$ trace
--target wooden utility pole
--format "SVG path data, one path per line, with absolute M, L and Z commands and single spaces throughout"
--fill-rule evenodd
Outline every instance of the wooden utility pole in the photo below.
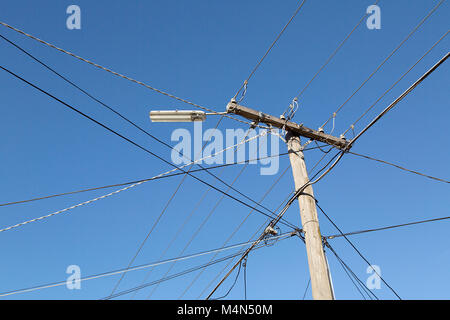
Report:
M 313 299 L 318 300 L 330 300 L 334 299 L 329 273 L 328 266 L 323 248 L 322 237 L 320 231 L 314 195 L 312 186 L 308 185 L 298 196 L 302 226 L 307 253 Z M 306 166 L 299 136 L 291 132 L 287 132 L 286 139 L 295 185 L 296 192 L 309 182 Z
M 320 141 L 344 150 L 349 149 L 349 142 L 342 138 L 337 138 L 319 131 L 313 130 L 289 121 L 259 112 L 255 110 L 239 105 L 232 101 L 227 105 L 227 112 L 237 114 L 254 121 L 264 123 L 271 126 L 285 129 L 287 132 L 286 139 L 296 190 L 304 189 L 298 196 L 302 226 L 307 253 L 313 299 L 318 300 L 333 300 L 334 296 L 328 266 L 323 248 L 322 237 L 320 231 L 313 189 L 311 185 L 306 186 L 309 182 L 305 161 L 300 140 L 300 135 L 313 140 Z

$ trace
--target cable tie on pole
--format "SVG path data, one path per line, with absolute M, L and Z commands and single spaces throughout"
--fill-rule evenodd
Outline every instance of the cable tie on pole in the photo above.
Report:
M 278 234 L 277 229 L 276 231 L 273 227 L 269 226 L 267 227 L 266 228 L 264 232 L 265 234 L 276 235 Z
M 248 256 L 247 254 L 243 259 L 242 261 L 242 265 L 245 269 L 246 268 Z
M 301 229 L 296 228 L 291 234 L 291 236 L 298 236 L 296 237 L 302 238 L 302 236 L 303 230 Z
M 325 247 L 326 245 L 326 247 L 331 249 L 329 244 L 327 240 L 327 237 L 323 236 L 322 237 L 322 242 Z
M 245 96 L 247 91 L 248 82 L 246 79 L 243 84 L 243 91 L 240 98 L 237 102 L 238 103 L 242 102 Z
M 309 140 L 305 143 L 305 144 L 300 147 L 301 152 L 302 151 L 311 143 L 312 143 L 313 140 L 311 139 Z M 304 124 L 302 123 L 300 126 L 301 126 Z
M 283 113 L 280 117 L 281 120 L 290 121 L 294 116 L 299 106 L 297 97 L 295 97 L 289 105 L 288 107 Z

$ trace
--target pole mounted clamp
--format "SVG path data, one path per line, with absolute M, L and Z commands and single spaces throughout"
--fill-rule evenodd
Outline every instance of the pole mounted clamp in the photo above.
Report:
M 233 113 L 234 109 L 235 111 L 235 107 L 237 104 L 236 99 L 234 98 L 232 98 L 228 104 L 226 108 L 227 113 Z
M 264 113 L 260 112 L 258 112 L 258 122 L 264 122 L 264 120 L 266 117 Z
M 274 227 L 268 226 L 267 226 L 264 232 L 266 235 L 269 234 L 273 236 L 274 236 L 278 235 L 278 231 L 273 228 Z

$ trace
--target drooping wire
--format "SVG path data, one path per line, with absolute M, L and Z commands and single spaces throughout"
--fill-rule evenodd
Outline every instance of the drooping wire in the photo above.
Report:
M 424 220 L 411 222 L 402 224 L 393 225 L 377 228 L 368 229 L 351 232 L 346 233 L 342 234 L 338 234 L 327 236 L 325 237 L 328 239 L 333 239 L 346 236 L 356 235 L 360 234 L 373 232 L 378 231 L 382 231 L 397 228 L 414 225 L 426 223 L 433 222 L 441 221 L 450 219 L 450 216 L 436 218 Z
M 362 281 L 348 265 L 348 264 L 344 262 L 342 258 L 338 255 L 334 248 L 327 242 L 325 240 L 325 246 L 333 253 L 343 269 L 357 290 L 363 298 L 365 300 L 367 299 L 361 290 L 362 289 L 369 298 L 369 299 L 373 300 L 374 297 L 378 301 L 379 299 L 372 291 L 368 289 L 364 283 Z
M 417 171 L 411 170 L 396 164 L 388 162 L 387 161 L 375 158 L 365 155 L 361 154 L 351 151 L 347 153 L 354 155 L 367 159 L 389 165 L 401 170 L 411 173 L 437 181 L 446 183 L 450 183 L 450 181 L 448 180 L 443 179 L 431 176 Z
M 334 168 L 342 157 L 344 153 L 342 152 L 336 154 L 327 164 L 314 175 L 314 177 L 297 190 L 294 194 L 289 200 L 284 207 L 280 212 L 277 217 L 270 222 L 268 226 L 273 227 L 277 224 L 292 204 L 305 189 L 309 186 L 318 182 Z M 243 253 L 241 257 L 238 261 L 228 272 L 210 293 L 206 298 L 208 300 L 221 285 L 231 273 L 237 266 L 251 251 L 256 245 L 252 245 Z M 333 160 L 335 161 L 330 167 L 317 178 L 314 178 L 321 173 Z M 264 239 L 265 233 L 264 231 L 258 238 L 258 243 Z M 333 159 L 338 158 L 335 160 Z
M 222 252 L 223 251 L 234 249 L 240 247 L 245 246 L 254 242 L 253 240 L 249 242 L 239 243 L 228 246 L 224 248 L 218 248 L 184 256 L 173 258 L 168 259 L 150 263 L 138 265 L 128 269 L 120 269 L 101 273 L 89 276 L 83 277 L 75 281 L 81 282 L 115 275 L 125 273 L 141 270 L 152 267 L 166 264 L 175 261 L 187 260 L 207 255 L 218 251 Z M 54 287 L 63 286 L 67 284 L 67 280 L 57 282 L 21 289 L 5 292 L 0 293 L 0 297 L 9 296 L 15 294 L 30 292 Z M 286 233 L 279 236 L 279 240 L 290 238 L 291 233 Z M 221 262 L 217 260 L 213 263 Z M 258 247 L 261 248 L 265 246 L 263 245 Z M 236 256 L 236 253 L 230 257 Z
M 265 224 L 269 223 L 269 226 L 273 227 L 282 219 L 284 214 L 292 203 L 296 198 L 295 193 L 290 199 L 276 219 L 269 220 Z M 324 167 L 316 172 L 312 178 L 313 180 L 318 175 L 327 167 L 329 163 L 335 159 L 338 155 L 337 153 Z M 187 291 L 192 285 L 199 277 L 201 273 L 191 282 L 189 286 L 183 293 L 180 297 L 181 298 Z M 245 259 L 246 255 L 253 249 L 249 248 L 243 255 L 243 256 L 240 258 Z M 323 159 L 326 155 L 326 153 L 314 166 L 311 170 L 312 171 Z M 298 195 L 302 190 L 304 190 L 308 184 L 304 184 L 306 185 L 304 186 L 297 191 Z M 320 180 L 323 176 L 322 174 L 322 176 L 311 182 L 315 183 Z M 264 234 L 262 234 L 259 239 L 259 241 L 263 240 L 264 238 Z M 252 237 L 253 238 L 256 233 L 258 233 L 262 226 L 261 226 Z M 210 284 L 204 289 L 206 290 L 210 285 Z M 237 264 L 232 268 L 234 269 L 237 265 Z M 203 294 L 203 290 L 200 295 L 200 296 Z M 221 272 L 217 275 L 219 276 L 222 272 Z M 237 231 L 236 229 L 235 231 L 232 235 Z M 279 210 L 277 208 L 275 211 Z M 241 224 L 245 221 L 245 218 L 244 220 Z M 227 241 L 230 239 L 229 237 Z M 208 296 L 211 296 L 212 292 L 211 294 Z M 287 170 L 290 166 L 286 169 Z
M 392 109 L 412 91 L 423 81 L 447 60 L 450 55 L 450 52 L 449 52 L 415 82 L 395 100 L 378 115 L 364 128 L 350 141 L 346 148 L 350 148 L 354 142 L 360 138 L 362 134 L 363 134 L 369 129 L 385 115 Z
M 73 191 L 56 194 L 48 195 L 29 199 L 10 202 L 2 203 L 1 202 L 0 207 L 20 204 L 37 201 L 58 197 L 80 193 L 93 191 L 115 187 L 127 186 L 133 184 L 166 178 L 182 175 L 185 173 L 181 172 L 175 172 L 177 173 L 164 174 L 149 178 L 144 179 L 136 180 L 96 187 L 87 188 Z M 230 163 L 202 168 L 194 169 L 190 171 L 192 173 L 221 168 L 243 164 L 281 156 L 288 155 L 288 152 L 280 153 L 280 154 L 261 157 Z M 311 150 L 311 149 L 306 149 L 303 151 Z
M 278 183 L 284 175 L 290 168 L 290 165 L 286 167 L 286 168 L 276 181 L 275 181 L 265 193 L 259 202 L 262 202 Z M 249 213 L 243 220 L 235 229 L 233 232 L 224 243 L 223 245 L 226 245 L 231 238 L 238 232 L 249 216 L 251 215 L 252 211 L 249 212 Z M 228 263 L 209 283 L 198 296 L 197 299 L 201 299 L 200 298 L 204 293 L 212 284 L 223 272 L 229 265 Z M 267 225 L 270 220 L 269 218 L 268 220 L 263 223 L 250 238 L 250 240 L 253 239 L 256 234 L 261 231 L 262 228 Z M 282 205 L 288 199 L 286 199 L 273 211 L 275 212 L 279 210 L 279 209 Z M 242 254 L 244 250 L 241 250 L 240 254 Z M 230 260 L 230 264 L 232 261 L 234 260 Z
M 248 257 L 247 257 L 243 260 L 244 274 L 243 280 L 244 282 L 244 300 L 247 300 L 247 269 Z
M 72 106 L 53 95 L 30 82 L 18 75 L 2 66 L 0 68 L 10 74 L 53 99 L 82 116 L 93 122 L 122 139 L 151 155 L 180 171 L 188 175 L 198 181 L 208 186 L 234 200 L 248 207 L 253 209 L 252 206 L 237 198 L 229 194 L 207 182 L 184 170 L 144 147 L 107 126 Z M 256 211 L 264 215 L 271 216 L 260 210 L 255 208 L 255 212 Z
M 144 129 L 107 104 L 95 97 L 69 79 L 58 72 L 47 64 L 42 61 L 21 47 L 5 37 L 0 34 L 0 37 L 18 49 L 56 75 L 80 91 L 94 101 L 98 103 L 112 112 L 154 140 L 168 148 L 176 152 L 183 157 L 190 161 L 192 160 L 188 158 L 182 153 L 165 142 L 161 140 Z M 220 182 L 250 201 L 253 202 L 253 199 L 231 186 L 221 179 L 212 173 L 205 169 L 207 173 Z M 222 114 L 219 121 L 219 122 L 227 115 Z M 204 168 L 198 162 L 195 162 L 199 167 Z
M 0 24 L 6 27 L 27 37 L 59 51 L 91 65 L 102 70 L 129 81 L 133 82 L 153 91 L 189 105 L 199 108 L 211 113 L 219 113 L 216 111 L 211 109 L 178 97 L 172 94 L 163 91 L 142 82 L 127 76 L 114 71 L 77 55 L 38 38 L 21 30 L 10 25 L 4 22 L 0 21 Z M 249 125 L 251 123 L 249 122 L 237 119 L 227 114 L 224 116 L 235 121 Z
M 334 222 L 325 212 L 321 207 L 318 202 L 316 198 L 316 205 L 322 213 L 327 219 L 338 231 L 347 241 L 351 246 L 366 263 L 370 266 L 372 265 L 367 259 L 355 245 L 345 236 L 341 230 Z M 398 294 L 385 280 L 382 276 L 378 274 L 376 270 L 374 270 L 374 271 L 385 285 L 389 288 L 394 295 L 400 300 L 401 300 L 401 298 Z
M 200 225 L 192 235 L 180 254 L 182 255 L 188 248 L 209 220 L 216 210 L 222 201 L 223 199 L 223 195 L 216 203 L 205 218 Z M 194 213 L 204 199 L 205 199 L 206 195 L 210 190 L 208 188 L 204 193 L 204 194 L 201 198 L 196 205 L 194 210 L 191 212 L 190 217 Z M 240 171 L 233 181 L 232 185 L 237 181 L 242 174 L 246 168 L 247 163 Z M 146 299 L 149 299 L 155 292 L 159 286 L 155 286 Z M 175 268 L 175 263 L 168 268 L 165 274 L 166 275 L 171 271 L 174 266 Z M 252 129 L 253 128 L 249 128 L 243 138 L 244 140 L 248 136 Z M 237 148 L 233 151 L 237 152 Z M 215 256 L 210 259 L 213 260 Z M 147 275 L 145 281 L 149 275 Z M 291 226 L 294 228 L 296 226 Z
M 129 262 L 127 268 L 130 268 L 142 250 L 144 246 L 155 229 L 159 223 L 161 219 L 167 210 L 167 209 L 175 197 L 188 175 L 185 174 L 171 195 L 169 199 L 150 229 L 144 239 L 139 246 L 137 250 L 132 258 Z M 214 131 L 217 129 L 223 118 L 223 114 L 219 119 L 215 127 L 211 132 L 211 136 L 206 140 L 201 149 L 195 158 L 199 157 L 202 153 L 208 141 L 211 137 Z M 113 295 L 126 275 L 126 273 L 123 273 L 111 291 L 110 295 Z M 188 167 L 187 174 L 191 171 L 194 166 L 194 163 Z
M 203 269 L 207 267 L 233 258 L 239 255 L 239 252 L 234 254 L 209 262 L 197 267 L 194 267 L 178 273 L 144 284 L 140 285 L 140 286 L 125 290 L 117 293 L 112 296 L 109 296 L 103 299 L 107 300 L 112 299 L 126 294 L 134 292 L 134 291 L 143 289 L 147 287 L 155 285 L 165 281 L 170 280 L 177 277 Z M 283 240 L 288 239 L 292 237 L 292 233 L 288 233 L 279 236 L 279 240 Z M 256 245 L 255 249 L 261 249 L 267 246 L 263 244 L 261 244 L 257 246 Z
M 306 295 L 309 287 L 310 285 L 311 280 L 309 277 L 307 284 L 307 285 L 304 292 L 302 299 L 303 300 L 305 300 Z
M 385 96 L 412 70 L 416 67 L 418 63 L 424 59 L 443 39 L 447 36 L 450 31 L 447 31 L 435 44 L 410 67 L 397 81 L 378 98 L 361 116 L 356 120 L 350 126 L 342 135 L 344 135 L 350 130 L 354 130 L 355 125 L 371 110 L 372 110 L 379 101 Z
M 359 21 L 351 31 L 338 46 L 319 69 L 315 74 L 308 82 L 305 86 L 296 97 L 297 101 L 310 85 L 312 82 L 319 74 L 328 64 L 334 57 L 337 53 L 350 37 L 353 33 L 361 24 L 366 18 L 369 14 L 367 12 Z M 374 6 L 378 4 L 379 0 L 378 0 L 374 2 Z
M 240 229 L 248 218 L 249 218 L 253 211 L 250 211 L 247 215 L 242 221 L 235 229 L 232 233 L 226 240 L 223 245 L 224 247 L 232 238 Z M 204 270 L 202 270 L 202 271 L 198 273 L 194 279 L 192 280 L 179 297 L 179 299 L 181 299 L 201 276 Z M 258 203 L 261 203 L 263 200 L 276 184 L 277 184 L 287 171 L 290 166 L 289 166 L 276 180 Z M 294 230 L 296 229 L 296 225 L 293 225 Z M 211 259 L 215 259 L 216 255 L 211 258 Z M 277 214 L 276 213 L 272 211 L 275 215 Z
M 220 297 L 211 299 L 212 300 L 219 300 L 223 299 L 227 297 L 231 291 L 235 286 L 239 277 L 242 265 L 242 260 L 240 264 L 239 265 L 239 266 L 235 279 L 233 283 L 226 293 L 226 294 Z
M 234 99 L 236 99 L 242 89 L 246 87 L 249 81 L 252 77 L 261 64 L 270 52 L 289 25 L 300 11 L 306 1 L 307 0 L 302 0 L 304 1 L 299 1 L 299 4 L 297 8 L 289 20 L 277 36 L 265 53 L 262 57 L 258 62 L 242 85 L 239 89 L 234 96 Z
M 176 168 L 160 174 L 150 179 L 140 181 L 127 186 L 123 188 L 95 198 L 71 206 L 46 215 L 35 218 L 7 227 L 0 229 L 0 232 L 2 232 L 17 228 L 28 224 L 34 222 L 40 221 L 60 214 L 65 213 L 76 208 L 104 199 L 135 187 L 140 185 L 153 179 L 159 178 L 164 176 L 169 173 L 176 171 L 177 169 L 181 169 L 192 164 L 192 163 Z M 283 221 L 281 222 L 295 230 L 295 226 L 287 221 Z M 266 214 L 259 210 L 255 210 L 258 212 L 266 216 L 271 216 Z M 228 190 L 226 192 L 222 191 L 222 194 L 227 194 Z M 222 152 L 222 150 L 218 152 Z M 238 202 L 241 200 L 237 200 Z M 251 206 L 248 207 L 252 208 Z

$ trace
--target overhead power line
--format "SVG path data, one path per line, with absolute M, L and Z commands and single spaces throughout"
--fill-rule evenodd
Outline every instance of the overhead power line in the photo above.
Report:
M 146 148 L 138 144 L 132 140 L 126 137 L 86 114 L 65 102 L 46 91 L 42 89 L 23 78 L 11 71 L 0 65 L 0 69 L 1 69 L 12 75 L 18 79 L 26 83 L 41 92 L 55 100 L 91 121 L 124 140 L 144 151 L 155 157 L 176 169 L 181 171 L 185 174 L 187 174 L 196 180 L 208 186 L 232 199 L 252 209 L 254 208 L 254 207 L 214 186 L 207 182 L 197 177 L 168 161 Z M 256 211 L 266 216 L 270 216 L 270 215 L 260 210 L 255 208 Z
M 319 180 L 336 166 L 342 158 L 343 156 L 362 135 L 389 111 L 408 94 L 415 88 L 434 71 L 447 59 L 450 53 L 447 53 L 445 57 L 441 59 L 438 63 L 429 70 L 399 97 L 379 114 L 379 115 L 357 135 L 347 144 L 346 149 L 342 150 L 337 159 L 328 168 L 317 180 Z
M 224 268 L 224 269 L 219 272 L 204 289 L 200 294 L 197 299 L 199 299 L 204 293 L 212 284 L 218 278 L 234 259 L 229 262 Z M 284 208 L 287 212 L 286 204 L 292 201 L 293 196 L 292 195 L 296 193 L 294 191 L 288 194 L 288 195 L 280 204 L 274 211 L 278 211 L 283 204 L 286 203 Z M 269 219 L 262 224 L 250 238 L 253 239 L 261 230 L 264 226 L 269 225 L 275 221 Z M 310 175 L 314 170 L 323 160 L 328 153 L 325 153 L 314 165 L 309 171 Z M 224 244 L 225 246 L 231 238 L 239 229 L 245 221 L 248 218 L 246 217 L 237 228 Z M 324 169 L 330 162 L 328 162 L 323 168 L 318 170 L 313 176 L 312 174 L 312 179 L 315 179 Z M 278 182 L 276 181 L 266 193 L 261 201 L 266 197 L 268 193 L 275 185 Z M 289 165 L 285 170 L 282 175 L 284 175 L 291 166 Z M 243 249 L 241 252 L 243 255 L 241 256 L 245 258 L 245 254 Z M 318 146 L 314 148 L 321 148 Z
M 393 102 L 387 107 L 376 117 L 362 130 L 360 132 L 357 136 L 352 139 L 348 146 L 348 147 L 352 145 L 356 140 L 377 122 L 388 112 L 398 104 L 402 100 L 423 81 L 441 65 L 447 60 L 450 55 L 448 52 L 444 57 L 431 68 L 404 92 Z
M 139 181 L 123 188 L 109 193 L 95 198 L 57 211 L 49 214 L 32 219 L 1 229 L 0 228 L 0 232 L 2 232 L 17 228 L 22 226 L 58 215 L 79 207 L 101 200 L 124 191 L 128 190 L 151 180 L 163 177 L 166 174 L 172 172 L 177 169 L 173 169 L 149 179 Z M 286 221 L 282 221 L 282 223 L 290 227 L 295 230 L 296 229 L 293 224 Z M 272 217 L 270 215 L 266 214 L 259 210 L 248 205 L 249 207 L 262 214 L 268 217 Z M 226 191 L 221 193 L 226 194 Z
M 433 222 L 441 221 L 450 219 L 450 216 L 436 218 L 424 220 L 411 222 L 402 224 L 393 225 L 377 228 L 368 229 L 357 231 L 342 234 L 338 234 L 327 236 L 324 238 L 331 239 L 352 235 L 356 235 L 366 233 L 387 230 L 397 228 L 414 225 L 426 223 Z
M 114 294 L 114 295 L 103 298 L 103 300 L 108 300 L 127 294 L 158 284 L 164 281 L 170 280 L 188 273 L 194 272 L 198 270 L 203 269 L 207 267 L 233 258 L 239 254 L 239 252 L 213 261 L 204 264 L 200 266 L 191 268 L 186 270 L 151 282 L 132 288 Z M 295 235 L 295 233 L 289 233 L 287 234 L 280 235 L 280 238 L 277 240 L 281 240 L 289 238 Z M 268 245 L 263 244 L 256 247 L 256 249 L 260 249 Z
M 307 83 L 305 86 L 296 97 L 298 100 L 302 94 L 303 94 L 313 81 L 320 73 L 329 63 L 343 46 L 353 33 L 361 24 L 366 18 L 367 17 L 369 13 L 366 13 L 359 21 L 351 31 L 338 46 L 319 69 L 315 74 Z M 378 4 L 379 0 L 375 0 L 374 6 Z
M 361 251 L 357 249 L 355 245 L 345 236 L 341 230 L 334 222 L 326 213 L 321 207 L 318 203 L 317 199 L 316 201 L 316 205 L 323 214 L 327 219 L 338 231 L 346 240 L 362 259 L 370 266 L 372 265 L 367 259 L 361 252 Z M 401 298 L 398 294 L 385 280 L 382 276 L 378 274 L 376 270 L 373 271 L 378 275 L 380 279 L 394 294 L 400 301 L 402 299 Z
M 208 284 L 199 295 L 196 299 L 200 299 L 208 288 L 209 288 L 234 260 L 233 258 Z M 291 191 L 283 200 L 274 211 L 276 212 L 286 203 L 291 199 L 295 191 Z M 261 230 L 263 228 L 268 225 L 272 221 L 269 219 L 263 223 L 253 234 L 249 239 L 249 241 L 255 237 Z M 308 174 L 311 174 L 316 167 L 320 164 L 326 155 L 325 153 L 315 164 L 310 170 Z M 268 193 L 275 185 L 274 183 L 266 193 L 261 201 L 266 197 Z M 313 180 L 322 170 L 322 169 L 313 175 Z M 283 173 L 282 176 L 291 166 L 289 165 Z M 237 231 L 245 220 L 241 224 L 233 233 L 237 232 Z M 244 254 L 245 249 L 241 249 L 241 254 Z
M 318 182 L 333 169 L 342 157 L 345 152 L 340 152 L 342 153 L 338 153 L 321 169 L 306 183 L 296 191 L 292 197 L 288 201 L 284 207 L 277 216 L 269 223 L 268 227 L 274 227 L 280 220 L 292 204 L 305 189 L 305 188 Z M 243 259 L 245 259 L 252 250 L 256 245 L 254 244 L 244 252 L 240 258 L 222 279 L 215 287 L 206 298 L 207 301 L 227 278 L 231 273 L 239 264 Z M 257 241 L 259 242 L 263 240 L 265 235 L 264 231 L 259 237 Z M 325 169 L 334 159 L 333 164 L 325 170 Z M 316 178 L 324 169 L 325 171 L 318 177 Z
M 254 211 L 252 209 L 247 215 L 233 231 L 227 238 L 222 245 L 224 248 L 228 243 L 241 228 Z M 288 170 L 289 170 L 290 166 L 290 164 L 279 176 L 269 188 L 265 193 L 261 199 L 260 198 L 259 203 L 261 203 L 273 189 L 279 182 L 284 175 Z M 200 277 L 202 274 L 204 270 L 201 270 L 196 276 L 187 286 L 179 297 L 180 300 L 189 290 Z M 217 255 L 217 254 L 210 258 L 213 260 Z M 293 225 L 294 229 L 297 226 Z
M 289 25 L 301 9 L 306 1 L 307 0 L 302 0 L 304 1 L 300 1 L 300 3 L 296 10 L 288 22 L 281 31 L 271 45 L 263 56 L 259 61 L 252 71 L 248 77 L 244 82 L 240 88 L 236 93 L 234 97 L 235 99 L 243 88 L 244 88 L 244 95 L 245 93 L 248 82 L 253 75 L 259 67 L 268 54 Z
M 191 236 L 187 243 L 185 245 L 180 254 L 181 256 L 185 252 L 204 227 L 214 213 L 217 209 L 223 199 L 223 197 L 219 198 L 213 207 L 208 214 L 203 220 L 199 226 Z M 194 210 L 190 212 L 189 218 L 199 207 L 202 201 L 206 198 L 206 194 L 210 191 L 210 189 L 206 190 L 201 198 L 195 206 Z M 247 165 L 245 165 L 240 171 L 232 183 L 232 186 L 236 182 L 245 170 Z M 173 263 L 166 272 L 164 276 L 168 274 L 177 263 Z M 155 286 L 152 291 L 149 295 L 147 299 L 150 299 L 151 295 L 156 291 L 159 286 Z M 165 254 L 172 244 L 174 240 L 172 240 L 168 247 L 164 250 L 163 255 Z M 149 271 L 149 272 L 143 282 L 145 282 L 150 275 L 150 273 L 153 269 Z M 295 229 L 295 225 L 292 224 L 291 227 Z M 249 132 L 247 130 L 246 137 Z M 271 213 L 275 214 L 272 210 Z M 261 204 L 261 201 L 257 202 Z M 212 259 L 216 258 L 214 256 Z M 235 152 L 238 149 L 236 148 Z
M 234 97 L 235 99 L 238 96 L 242 89 L 246 87 L 249 81 L 261 64 L 270 52 L 282 35 L 301 9 L 306 1 L 307 0 L 301 0 L 303 1 L 299 1 L 299 4 L 297 8 L 289 20 L 283 28 L 269 47 L 265 53 L 253 69 L 248 77 L 244 82 L 240 88 L 236 93 Z
M 14 201 L 10 202 L 0 203 L 0 207 L 20 204 L 47 199 L 86 192 L 94 191 L 104 189 L 129 185 L 141 182 L 144 182 L 166 178 L 182 175 L 185 173 L 182 172 L 177 172 L 175 173 L 160 175 L 151 178 L 143 179 L 136 180 L 113 184 L 97 187 L 86 188 L 78 190 L 67 192 L 49 195 L 22 200 Z M 219 165 L 214 166 L 210 166 L 206 168 L 193 169 L 189 172 L 194 173 L 209 170 L 228 167 L 252 162 L 286 155 L 289 154 L 286 152 L 275 155 L 255 158 L 247 160 Z M 306 149 L 302 151 L 307 151 Z
M 142 250 L 144 246 L 148 240 L 150 236 L 156 228 L 162 218 L 184 182 L 187 177 L 186 173 L 182 178 L 177 186 L 169 198 L 169 199 L 154 222 L 150 229 L 147 233 L 144 239 L 140 244 L 137 250 L 134 255 L 129 262 L 127 268 L 130 268 Z M 123 273 L 111 291 L 111 295 L 114 294 L 117 289 L 124 278 L 126 274 Z M 212 130 L 216 130 L 223 118 L 223 116 L 221 116 L 218 121 L 214 129 Z M 194 166 L 194 163 L 188 167 L 187 174 L 191 171 Z M 200 152 L 198 153 L 202 153 L 207 142 L 205 142 Z M 208 140 L 212 137 L 210 136 L 207 140 Z M 228 190 L 224 191 L 227 192 Z
M 447 31 L 431 48 L 427 50 L 428 51 L 410 67 L 397 81 L 378 98 L 358 119 L 351 125 L 350 126 L 342 135 L 344 135 L 350 130 L 354 130 L 355 125 L 371 110 L 375 107 L 375 105 L 395 87 L 406 75 L 418 65 L 418 63 L 422 61 L 439 43 L 448 35 L 450 31 Z
M 378 66 L 363 82 L 351 95 L 344 103 L 340 105 L 334 113 L 328 118 L 326 122 L 322 124 L 321 129 L 342 109 L 364 86 L 382 67 L 386 63 L 403 45 L 428 19 L 442 4 L 446 0 L 440 0 L 440 2 L 431 10 L 407 36 L 405 39 L 403 39 L 400 43 Z
M 107 72 L 119 77 L 140 85 L 153 91 L 189 105 L 199 108 L 212 113 L 216 113 L 218 112 L 208 108 L 178 97 L 172 94 L 168 93 L 144 83 L 127 76 L 114 71 L 77 55 L 38 38 L 21 30 L 10 25 L 4 22 L 0 21 L 0 24 L 25 36 L 68 55 L 69 55 L 75 58 Z M 236 121 L 250 125 L 250 123 L 233 117 L 229 115 L 225 115 L 226 117 Z
M 181 172 L 175 173 L 167 174 L 145 179 L 136 180 L 120 183 L 108 185 L 97 187 L 86 188 L 78 190 L 67 192 L 43 196 L 22 200 L 0 203 L 0 207 L 21 204 L 30 202 L 43 200 L 52 198 L 81 193 L 116 187 L 124 186 L 142 182 L 156 180 L 182 175 L 185 173 Z M 189 172 L 193 173 L 227 167 L 243 164 L 250 163 L 256 161 L 288 155 L 288 151 L 280 154 L 255 158 L 247 160 L 213 166 L 205 168 L 194 169 Z M 317 147 L 311 147 L 303 150 L 303 152 L 319 148 Z
M 225 196 L 223 194 L 221 197 L 202 223 L 192 237 L 187 246 L 189 246 L 191 242 L 197 235 L 215 211 L 218 206 Z M 230 186 L 233 186 L 235 183 L 239 178 L 247 166 L 249 164 L 246 164 L 240 171 L 233 181 Z M 251 129 L 252 128 L 249 128 L 246 133 L 244 137 L 243 136 L 242 141 L 244 141 L 248 135 Z M 150 269 L 145 279 L 145 280 L 142 281 L 145 282 L 153 269 Z M 169 245 L 164 251 L 161 257 L 161 259 L 169 248 Z M 239 144 L 234 151 L 236 151 L 238 147 L 242 144 Z M 225 192 L 229 192 L 229 188 L 228 190 L 225 190 Z M 171 241 L 170 245 L 174 242 Z M 208 190 L 204 192 L 206 192 L 210 190 L 209 188 Z M 182 227 L 183 229 L 184 227 L 184 223 Z M 204 199 L 203 196 L 201 201 Z M 113 294 L 114 292 L 110 293 Z M 117 289 L 117 284 L 116 287 Z
M 98 103 L 112 112 L 151 138 L 157 142 L 174 151 L 175 151 L 189 161 L 192 159 L 187 158 L 184 154 L 179 151 L 141 127 L 107 104 L 95 97 L 66 77 L 59 73 L 54 69 L 18 45 L 0 34 L 0 37 L 43 66 L 74 87 L 80 91 L 94 101 Z M 239 194 L 248 200 L 255 203 L 252 198 L 246 195 L 230 185 L 206 169 L 205 171 L 214 178 L 231 189 Z M 204 168 L 203 166 L 198 163 L 198 160 L 195 162 L 199 167 Z M 222 120 L 224 115 L 221 115 L 219 122 Z M 190 172 L 191 168 L 187 171 Z
M 175 258 L 168 259 L 150 263 L 146 264 L 143 264 L 126 269 L 120 269 L 116 270 L 93 275 L 81 278 L 78 280 L 79 282 L 101 278 L 115 275 L 125 273 L 131 272 L 165 264 L 176 261 L 188 260 L 213 253 L 219 251 L 225 251 L 244 246 L 245 246 L 253 242 L 247 242 L 231 245 L 225 248 L 221 248 L 204 251 L 197 253 Z M 67 284 L 67 280 L 57 282 L 16 290 L 0 293 L 0 297 L 8 296 L 21 293 L 25 293 L 54 287 L 63 286 Z M 278 236 L 279 240 L 284 239 L 292 236 L 293 232 L 289 233 L 286 233 Z
M 305 300 L 306 295 L 309 287 L 310 285 L 311 280 L 312 279 L 308 278 L 307 286 L 306 287 L 303 295 L 302 300 Z
M 380 300 L 379 299 L 375 293 L 367 288 L 367 287 L 349 266 L 343 260 L 329 243 L 325 241 L 325 246 L 333 253 L 343 269 L 359 293 L 360 293 L 364 300 L 366 300 L 365 296 L 361 290 L 361 289 L 368 295 L 369 299 L 373 300 L 372 298 L 373 296 L 376 300 Z
M 270 193 L 287 171 L 290 167 L 290 164 L 277 179 L 269 188 L 264 195 L 257 203 L 261 203 L 266 197 Z M 244 218 L 224 243 L 223 246 L 226 246 L 229 241 L 239 230 L 251 214 L 252 214 L 253 210 L 251 210 L 248 215 Z M 195 236 L 199 232 L 199 228 L 191 238 L 186 246 L 185 246 L 180 254 L 182 255 L 189 245 Z M 193 284 L 197 280 L 201 274 L 201 271 L 185 290 L 180 299 L 184 294 Z M 147 299 L 150 299 L 159 286 L 159 284 L 153 288 L 152 292 L 148 295 Z M 205 196 L 207 191 L 206 191 L 197 204 L 196 209 L 203 200 Z M 170 267 L 166 272 L 164 276 L 166 276 L 172 269 L 175 265 L 175 263 L 170 266 Z M 320 148 L 320 146 L 312 147 L 303 149 L 303 151 L 315 149 Z M 323 160 L 323 156 L 314 166 L 311 171 Z M 188 215 L 190 216 L 194 213 L 195 209 Z M 279 207 L 274 210 L 270 212 L 276 212 L 279 208 Z M 255 233 L 255 234 L 259 232 L 259 228 Z M 294 229 L 295 227 L 293 224 L 292 226 Z M 211 260 L 212 260 L 216 257 L 214 256 Z M 187 222 L 185 221 L 183 225 Z M 265 225 L 263 224 L 261 228 Z M 204 293 L 202 291 L 201 295 Z M 285 201 L 281 202 L 284 203 Z M 201 223 L 204 224 L 205 222 Z M 268 222 L 264 223 L 267 224 Z
M 220 300 L 226 298 L 235 286 L 239 277 L 243 261 L 240 262 L 239 266 L 235 279 L 233 283 L 230 287 L 226 294 L 220 297 L 212 299 L 210 300 Z
M 352 151 L 348 151 L 348 153 L 364 158 L 374 161 L 376 161 L 384 164 L 389 165 L 404 171 L 435 180 L 440 182 L 449 183 L 450 183 L 450 181 L 435 177 L 427 175 L 423 173 L 405 168 L 399 165 L 395 164 L 379 159 L 374 158 L 369 156 L 357 153 Z

